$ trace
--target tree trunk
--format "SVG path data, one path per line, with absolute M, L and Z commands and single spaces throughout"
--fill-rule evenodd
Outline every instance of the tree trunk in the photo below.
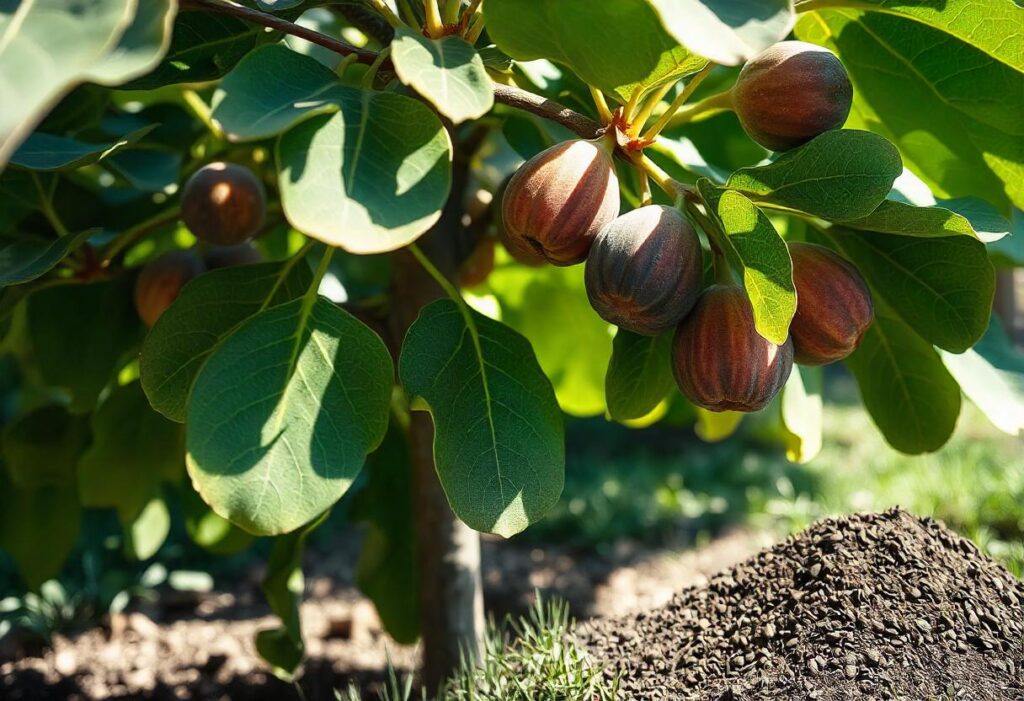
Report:
M 450 507 L 437 476 L 433 458 L 433 422 L 428 412 L 412 412 L 409 433 L 419 570 L 423 659 L 421 683 L 432 693 L 457 668 L 463 656 L 479 660 L 484 629 L 484 618 L 479 535 L 456 518 Z M 472 251 L 472 235 L 462 223 L 464 192 L 467 180 L 468 159 L 476 146 L 456 154 L 453 170 L 452 194 L 437 225 L 416 243 L 446 277 L 454 280 L 457 267 Z M 424 306 L 445 295 L 440 287 L 407 251 L 399 251 L 393 255 L 394 269 L 388 330 L 396 360 L 406 333 Z

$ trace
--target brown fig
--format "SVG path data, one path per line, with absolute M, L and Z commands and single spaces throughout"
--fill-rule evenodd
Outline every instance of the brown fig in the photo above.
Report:
M 597 236 L 586 261 L 585 280 L 588 297 L 592 306 L 603 319 L 622 328 L 644 335 L 657 335 L 673 327 L 688 314 L 695 304 L 701 286 L 703 271 L 701 244 L 695 230 L 678 209 L 660 205 L 649 205 L 626 213 L 605 226 Z
M 189 230 L 200 240 L 219 246 L 230 246 L 244 242 L 256 234 L 262 226 L 265 214 L 266 198 L 263 185 L 253 172 L 243 166 L 221 162 L 216 162 L 205 166 L 192 175 L 183 188 L 181 200 L 182 218 Z
M 677 384 L 684 395 L 696 405 L 712 411 L 756 411 L 765 407 L 784 385 L 792 371 L 793 349 L 791 338 L 780 347 L 765 339 L 756 331 L 752 309 L 744 289 L 733 285 L 714 285 L 703 294 L 690 314 L 678 327 L 673 343 L 672 363 Z
M 497 189 L 492 206 L 493 217 L 496 234 L 503 246 L 513 259 L 526 266 L 537 267 L 544 265 L 546 261 L 544 257 L 531 247 L 527 248 L 520 248 L 511 242 L 506 231 L 502 214 L 502 205 L 504 201 L 504 194 L 511 179 L 511 175 L 504 179 Z
M 822 47 L 798 41 L 784 41 L 770 47 L 747 63 L 741 71 L 732 92 L 733 107 L 744 129 L 753 140 L 771 151 L 784 151 L 798 146 L 826 131 L 843 126 L 851 109 L 853 90 L 845 67 L 833 53 Z
M 191 250 L 178 250 L 167 253 L 144 266 L 137 277 L 134 293 L 135 306 L 140 317 L 146 325 L 152 327 L 158 319 L 175 300 L 185 284 L 205 271 L 205 267 L 201 259 Z
M 567 266 L 583 262 L 599 230 L 619 215 L 619 189 L 609 142 L 603 141 L 574 140 L 555 145 L 526 162 L 512 177 L 504 194 L 502 206 L 502 222 L 509 246 L 523 252 L 531 251 L 556 265 Z
M 206 267 L 210 270 L 221 268 L 260 263 L 264 261 L 263 255 L 250 241 L 233 246 L 218 246 L 210 248 L 203 257 Z
M 460 265 L 458 273 L 459 285 L 464 288 L 474 287 L 483 283 L 489 276 L 495 265 L 495 242 L 493 237 L 486 236 L 481 239 L 471 255 Z
M 814 244 L 794 242 L 789 244 L 793 267 L 793 278 L 798 300 L 796 313 L 790 327 L 796 362 L 805 365 L 821 365 L 845 358 L 857 348 L 874 318 L 873 302 L 867 284 L 854 266 L 831 250 Z

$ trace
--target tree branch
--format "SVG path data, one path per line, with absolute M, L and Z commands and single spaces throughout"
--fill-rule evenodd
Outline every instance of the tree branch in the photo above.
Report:
M 249 22 L 280 31 L 303 39 L 345 56 L 355 55 L 360 63 L 372 64 L 377 56 L 376 52 L 360 48 L 341 40 L 307 28 L 268 13 L 246 7 L 227 0 L 179 0 L 180 9 L 201 10 L 234 16 Z
M 229 15 L 301 38 L 344 56 L 355 55 L 360 63 L 372 64 L 378 56 L 377 52 L 361 48 L 327 35 L 301 26 L 282 18 L 237 4 L 228 0 L 180 0 L 179 5 L 182 9 L 201 10 Z M 494 84 L 494 95 L 495 101 L 536 115 L 562 125 L 583 138 L 594 138 L 601 133 L 601 125 L 584 115 L 546 98 L 513 86 Z

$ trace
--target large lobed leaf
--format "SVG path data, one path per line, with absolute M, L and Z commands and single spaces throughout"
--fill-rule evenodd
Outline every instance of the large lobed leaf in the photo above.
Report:
M 411 396 L 422 399 L 430 409 L 435 425 L 434 460 L 441 483 L 455 514 L 473 529 L 510 537 L 539 520 L 557 501 L 564 483 L 565 446 L 562 419 L 550 381 L 544 375 L 527 340 L 504 325 L 445 298 L 425 307 L 404 340 L 399 367 L 401 381 Z

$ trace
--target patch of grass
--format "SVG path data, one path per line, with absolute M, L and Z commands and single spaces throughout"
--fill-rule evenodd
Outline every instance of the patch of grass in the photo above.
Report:
M 562 500 L 549 517 L 522 536 L 540 543 L 557 542 L 602 550 L 623 536 L 663 544 L 709 537 L 730 524 L 746 524 L 782 535 L 801 530 L 820 518 L 858 511 L 878 511 L 898 505 L 922 516 L 933 516 L 974 541 L 1018 576 L 1024 576 L 1024 443 L 999 432 L 966 400 L 956 434 L 944 448 L 932 455 L 905 456 L 889 447 L 855 399 L 855 388 L 847 377 L 830 381 L 826 407 L 824 450 L 807 465 L 789 465 L 780 448 L 765 443 L 760 427 L 749 426 L 744 434 L 715 445 L 701 443 L 689 430 L 658 427 L 637 431 L 608 425 L 601 419 L 570 424 L 566 486 Z
M 490 624 L 485 639 L 483 658 L 477 663 L 464 661 L 457 673 L 435 697 L 434 701 L 611 701 L 617 697 L 617 682 L 605 679 L 602 668 L 593 663 L 571 637 L 574 624 L 565 601 L 554 600 L 544 603 L 539 596 L 527 617 L 509 618 L 502 625 Z M 424 691 L 414 692 L 410 680 L 400 681 L 397 674 L 391 669 L 388 684 L 378 695 L 379 701 L 409 701 L 429 698 Z M 338 697 L 341 701 L 362 701 L 357 689 L 350 687 L 346 694 Z

